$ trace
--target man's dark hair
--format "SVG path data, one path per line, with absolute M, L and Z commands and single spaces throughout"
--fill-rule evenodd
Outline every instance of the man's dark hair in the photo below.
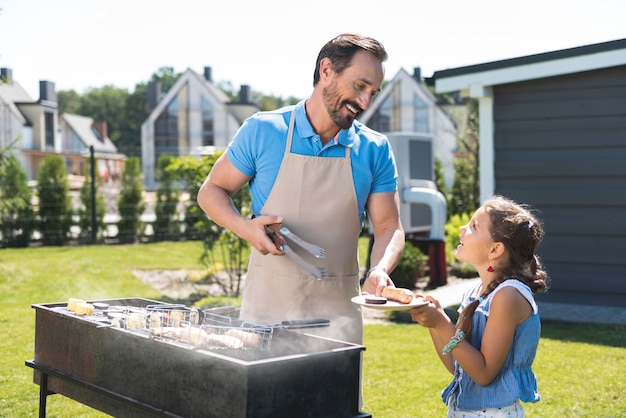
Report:
M 313 87 L 320 81 L 320 62 L 325 58 L 329 58 L 336 73 L 340 73 L 349 66 L 355 53 L 360 49 L 370 52 L 382 63 L 387 59 L 388 55 L 382 44 L 373 38 L 356 34 L 344 33 L 332 39 L 322 47 L 317 58 L 314 74 L 314 78 Z

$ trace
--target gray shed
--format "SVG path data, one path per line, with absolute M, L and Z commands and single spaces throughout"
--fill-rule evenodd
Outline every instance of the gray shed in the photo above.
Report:
M 538 296 L 538 301 L 548 303 L 626 307 L 626 39 L 603 43 L 434 72 L 433 78 L 437 92 L 460 92 L 479 101 L 480 135 L 480 185 L 482 200 L 493 194 L 501 194 L 536 207 L 544 224 L 546 237 L 539 253 L 552 279 L 550 292 Z

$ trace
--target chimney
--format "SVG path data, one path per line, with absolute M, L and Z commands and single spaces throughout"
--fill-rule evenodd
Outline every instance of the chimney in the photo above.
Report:
M 206 81 L 211 82 L 212 82 L 212 68 L 209 66 L 205 66 L 204 69 L 204 77 Z
M 421 82 L 422 80 L 421 72 L 421 68 L 419 67 L 414 67 L 413 77 L 416 81 Z
M 1 68 L 0 71 L 0 77 L 1 81 L 10 84 L 14 83 L 13 82 L 12 70 L 8 68 Z
M 92 129 L 96 131 L 100 138 L 99 138 L 101 142 L 104 142 L 104 139 L 107 138 L 108 133 L 107 130 L 107 122 L 105 121 L 94 121 L 91 126 Z
M 40 80 L 40 102 L 46 101 L 48 102 L 57 103 L 57 97 L 55 87 L 55 82 Z
M 241 85 L 239 97 L 239 103 L 242 104 L 250 104 L 251 102 L 251 98 L 250 87 L 247 85 Z
M 149 82 L 148 85 L 148 113 L 155 109 L 159 102 L 161 98 L 161 86 L 160 82 Z

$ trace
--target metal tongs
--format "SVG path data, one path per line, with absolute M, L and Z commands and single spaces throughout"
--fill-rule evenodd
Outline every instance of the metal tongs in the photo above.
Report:
M 317 279 L 321 279 L 326 277 L 326 272 L 325 268 L 314 265 L 306 261 L 293 251 L 287 243 L 285 239 L 286 238 L 312 255 L 319 259 L 325 258 L 325 251 L 323 248 L 304 240 L 291 231 L 286 227 L 279 224 L 265 225 L 266 232 L 278 249 L 282 251 L 294 262 Z

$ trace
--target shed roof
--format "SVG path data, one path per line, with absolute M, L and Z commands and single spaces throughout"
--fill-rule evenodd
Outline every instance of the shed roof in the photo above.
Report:
M 604 68 L 626 64 L 626 38 L 617 40 L 531 55 L 479 64 L 437 71 L 433 75 L 436 91 L 440 92 L 463 91 L 473 97 L 481 97 L 485 94 L 483 88 L 495 85 L 522 81 Z

